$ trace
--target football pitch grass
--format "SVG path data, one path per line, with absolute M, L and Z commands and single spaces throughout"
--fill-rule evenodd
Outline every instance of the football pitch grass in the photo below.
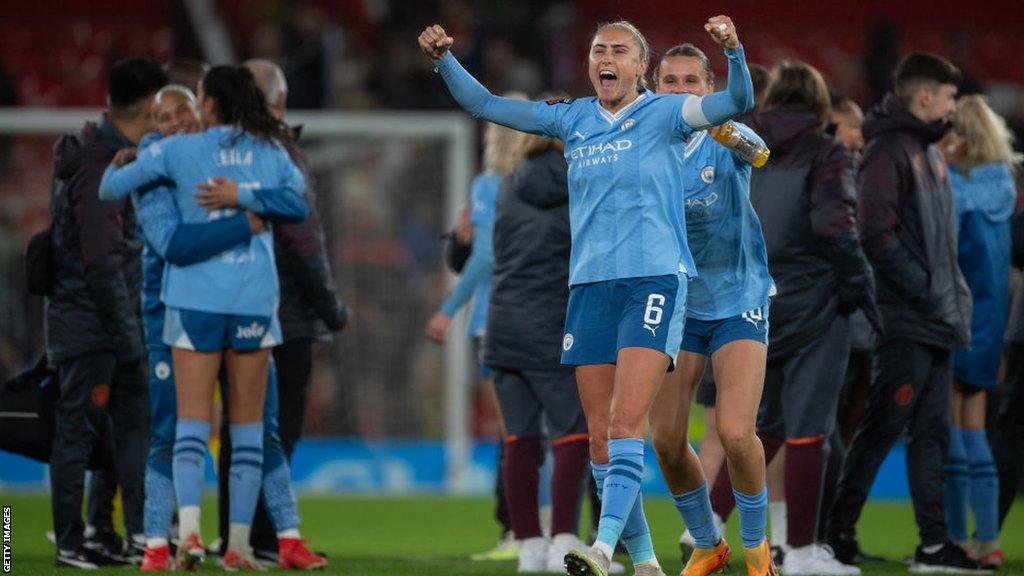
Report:
M 304 536 L 311 539 L 310 548 L 328 553 L 331 562 L 323 573 L 355 576 L 386 575 L 449 576 L 466 575 L 515 575 L 515 562 L 469 562 L 468 555 L 493 547 L 497 536 L 490 500 L 484 498 L 309 496 L 300 498 Z M 0 505 L 11 507 L 12 575 L 70 574 L 78 571 L 53 568 L 53 546 L 44 536 L 52 525 L 47 495 L 0 493 Z M 907 503 L 873 502 L 866 507 L 858 529 L 862 545 L 869 552 L 886 556 L 891 562 L 864 566 L 864 575 L 908 574 L 898 560 L 912 552 L 917 542 L 911 507 Z M 644 502 L 657 553 L 667 575 L 677 574 L 681 568 L 677 540 L 682 523 L 668 498 L 649 498 Z M 1024 504 L 1018 503 L 1010 514 L 1001 539 L 1008 560 L 1000 574 L 1024 576 Z M 209 541 L 215 537 L 215 502 L 208 498 L 204 503 L 204 537 Z M 729 524 L 729 540 L 736 548 L 740 543 L 735 520 Z M 120 574 L 138 572 L 130 567 L 89 572 L 93 574 Z M 206 573 L 222 571 L 211 557 L 199 570 Z M 736 576 L 746 576 L 741 562 L 734 562 L 731 572 Z

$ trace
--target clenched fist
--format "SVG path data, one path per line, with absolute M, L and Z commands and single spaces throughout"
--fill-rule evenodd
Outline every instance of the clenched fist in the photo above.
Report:
M 435 24 L 426 28 L 420 35 L 418 40 L 421 48 L 426 55 L 432 59 L 436 60 L 442 58 L 452 45 L 454 41 L 452 37 L 448 36 L 444 30 L 440 25 Z
M 730 49 L 735 49 L 740 45 L 737 30 L 730 17 L 724 15 L 720 15 L 710 18 L 704 27 L 716 43 Z

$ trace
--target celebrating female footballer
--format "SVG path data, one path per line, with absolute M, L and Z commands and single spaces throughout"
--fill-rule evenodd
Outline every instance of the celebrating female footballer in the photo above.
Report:
M 591 42 L 588 71 L 596 97 L 532 102 L 495 97 L 462 68 L 449 50 L 454 41 L 439 25 L 428 26 L 418 39 L 423 52 L 432 59 L 457 102 L 473 115 L 508 127 L 563 140 L 568 164 L 571 232 L 570 293 L 563 344 L 562 364 L 577 366 L 577 382 L 590 433 L 591 458 L 603 501 L 597 541 L 585 552 L 571 551 L 564 558 L 569 575 L 606 576 L 615 544 L 622 537 L 639 574 L 660 574 L 638 495 L 643 470 L 644 432 L 648 412 L 681 342 L 688 279 L 696 273 L 687 243 L 683 206 L 678 197 L 682 189 L 683 144 L 693 132 L 725 121 L 753 107 L 752 85 L 732 19 L 717 15 L 704 26 L 714 40 L 725 47 L 730 69 L 727 91 L 705 96 L 652 94 L 645 88 L 650 49 L 644 37 L 631 23 L 620 21 L 599 26 Z
M 706 131 L 693 134 L 685 149 L 685 198 L 687 231 L 699 275 L 691 283 L 687 298 L 687 320 L 675 371 L 667 376 L 651 411 L 653 442 L 663 474 L 695 547 L 683 571 L 683 576 L 705 576 L 721 569 L 729 557 L 729 547 L 712 518 L 707 483 L 699 460 L 686 439 L 691 400 L 703 374 L 708 356 L 712 358 L 718 397 L 716 427 L 724 447 L 738 505 L 747 564 L 755 575 L 766 573 L 765 509 L 766 505 L 764 451 L 754 429 L 764 381 L 767 351 L 769 295 L 773 288 L 760 222 L 749 200 L 752 166 L 742 156 L 714 141 Z M 714 92 L 714 76 L 707 55 L 689 43 L 668 49 L 654 74 L 657 93 L 685 93 L 701 96 Z M 748 127 L 734 122 L 734 127 L 752 140 L 763 143 Z

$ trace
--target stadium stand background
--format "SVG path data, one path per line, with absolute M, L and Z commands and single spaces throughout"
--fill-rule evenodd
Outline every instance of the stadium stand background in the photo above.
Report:
M 289 108 L 365 109 L 452 109 L 453 105 L 413 41 L 424 23 L 441 21 L 456 39 L 457 56 L 490 88 L 498 93 L 512 88 L 534 93 L 550 87 L 585 95 L 589 90 L 582 63 L 595 22 L 625 17 L 647 33 L 656 52 L 686 39 L 715 55 L 700 26 L 707 14 L 674 0 L 604 1 L 222 0 L 210 3 L 224 21 L 238 58 L 261 57 L 281 62 L 290 81 Z M 313 436 L 352 436 L 361 438 L 438 437 L 441 434 L 439 356 L 422 337 L 422 325 L 444 293 L 440 243 L 433 239 L 442 226 L 442 212 L 432 198 L 418 193 L 418 183 L 441 180 L 438 155 L 428 146 L 389 155 L 385 149 L 370 150 L 352 162 L 343 182 L 323 182 L 322 195 L 340 187 L 364 187 L 354 195 L 363 201 L 324 214 L 336 273 L 343 295 L 353 306 L 357 325 L 363 317 L 364 331 L 370 329 L 374 310 L 404 306 L 402 325 L 375 327 L 366 332 L 352 329 L 339 336 L 337 346 L 318 349 L 307 433 Z M 950 57 L 966 71 L 965 91 L 985 91 L 1018 134 L 1024 137 L 1024 39 L 1019 8 L 1012 2 L 987 2 L 979 10 L 965 3 L 873 0 L 842 4 L 724 0 L 714 8 L 736 18 L 750 61 L 769 65 L 783 58 L 803 59 L 820 68 L 838 90 L 868 107 L 885 91 L 889 74 L 901 54 L 922 48 Z M 198 38 L 181 1 L 60 3 L 48 0 L 0 5 L 0 105 L 98 107 L 104 103 L 104 81 L 108 68 L 117 58 L 144 55 L 166 62 L 172 56 L 203 57 Z M 41 301 L 25 291 L 19 254 L 30 235 L 47 225 L 52 137 L 0 137 L 0 377 L 6 378 L 41 352 Z M 359 163 L 389 162 L 389 202 L 373 202 L 379 182 L 360 184 Z M 475 433 L 486 438 L 496 434 L 495 415 L 481 397 L 474 408 Z M 380 290 L 380 277 L 399 278 L 388 286 L 403 286 L 402 291 Z M 715 58 L 716 72 L 724 73 L 724 59 Z

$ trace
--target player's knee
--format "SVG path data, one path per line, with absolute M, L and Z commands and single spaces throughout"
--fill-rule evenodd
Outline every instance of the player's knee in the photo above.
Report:
M 756 437 L 756 433 L 754 427 L 751 423 L 733 422 L 724 419 L 720 419 L 717 424 L 717 430 L 720 442 L 725 452 L 730 454 L 742 451 L 754 441 Z
M 652 426 L 652 444 L 659 460 L 663 462 L 676 462 L 681 459 L 686 448 L 687 439 L 685 433 L 680 435 L 675 431 Z
M 608 429 L 608 438 L 637 438 L 643 436 L 643 426 L 632 422 L 618 420 L 613 417 Z
M 646 418 L 646 414 L 626 414 L 613 412 L 610 417 L 607 430 L 609 438 L 637 438 L 643 436 L 647 423 Z

